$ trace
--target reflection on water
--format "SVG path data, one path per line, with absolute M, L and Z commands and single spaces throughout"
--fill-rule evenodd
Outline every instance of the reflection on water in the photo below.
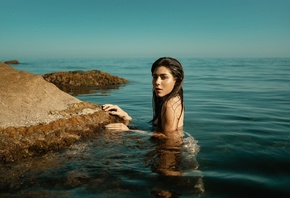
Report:
M 66 91 L 64 92 L 71 94 L 69 95 L 76 96 L 86 94 L 91 94 L 99 96 L 106 96 L 110 95 L 112 91 L 119 89 L 119 88 L 124 85 L 113 85 L 109 86 L 97 86 L 83 87 L 85 86 L 79 87 L 68 87 L 62 86 L 64 87 L 59 87 L 62 91 Z
M 179 133 L 174 132 L 172 133 L 166 133 L 167 137 L 160 138 L 152 136 L 151 141 L 154 142 L 154 149 L 148 152 L 146 155 L 145 161 L 154 173 L 158 173 L 162 178 L 160 183 L 152 190 L 152 194 L 158 197 L 177 197 L 183 193 L 202 194 L 204 191 L 204 187 L 201 172 L 197 170 L 199 165 L 196 159 L 196 156 L 199 151 L 199 147 L 196 140 L 191 136 L 188 133 L 186 138 L 183 137 L 183 131 L 179 131 Z
M 4 166 L 0 166 L 0 180 L 1 178 L 0 191 L 1 195 L 32 196 L 49 196 L 76 197 L 80 196 L 85 197 L 93 196 L 100 197 L 148 197 L 152 196 L 157 197 L 177 197 L 185 195 L 191 196 L 200 194 L 204 191 L 202 179 L 202 174 L 197 170 L 198 166 L 196 159 L 196 155 L 199 149 L 194 138 L 190 136 L 175 141 L 171 140 L 158 140 L 151 138 L 151 134 L 142 134 L 131 132 L 124 133 L 116 132 L 100 132 L 97 138 L 87 140 L 80 142 L 65 150 L 57 153 L 50 153 L 44 156 L 29 159 L 17 164 L 8 164 Z

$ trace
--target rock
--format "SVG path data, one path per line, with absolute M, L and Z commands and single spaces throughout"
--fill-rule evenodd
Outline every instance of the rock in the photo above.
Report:
M 8 60 L 10 61 L 6 61 L 3 63 L 8 64 L 18 64 L 20 63 L 16 60 Z
M 59 72 L 51 73 L 43 75 L 43 78 L 49 82 L 53 83 L 54 84 L 59 88 L 67 93 L 74 92 L 78 93 L 78 90 L 89 90 L 94 89 L 97 87 L 103 87 L 122 84 L 127 83 L 126 79 L 111 75 L 105 72 L 102 72 L 98 70 L 92 70 L 86 71 L 78 70 L 80 71 Z
M 14 162 L 28 157 L 37 156 L 52 151 L 56 151 L 67 147 L 77 141 L 87 137 L 96 137 L 98 132 L 104 130 L 104 125 L 113 122 L 122 122 L 115 117 L 113 117 L 101 110 L 101 106 L 90 103 L 82 102 L 74 104 L 64 111 L 54 112 L 54 115 L 62 115 L 63 118 L 47 123 L 28 126 L 30 127 L 10 127 L 0 130 L 0 162 Z M 84 113 L 88 108 L 95 112 L 94 113 L 86 114 Z
M 0 62 L 0 107 L 1 111 L 0 118 L 0 162 L 11 162 L 20 160 L 29 157 L 64 148 L 85 137 L 95 137 L 97 132 L 103 131 L 104 125 L 113 122 L 121 122 L 115 117 L 111 116 L 106 112 L 102 111 L 100 105 L 81 101 L 74 97 L 58 89 L 55 85 L 44 80 L 42 76 L 33 74 L 23 71 L 19 71 L 5 64 Z
M 65 110 L 69 104 L 78 103 L 81 101 L 64 92 L 61 91 L 54 85 L 45 81 L 40 75 L 36 75 L 23 71 L 19 71 L 3 63 L 0 66 L 0 107 L 1 111 L 0 118 L 0 126 L 5 128 L 11 126 L 19 127 L 20 126 L 30 126 L 44 121 L 49 122 L 59 118 L 55 116 L 51 116 L 48 112 L 52 110 Z

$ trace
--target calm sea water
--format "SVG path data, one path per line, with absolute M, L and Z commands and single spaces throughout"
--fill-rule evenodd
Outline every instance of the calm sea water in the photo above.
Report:
M 172 149 L 160 148 L 155 142 L 150 139 L 151 126 L 148 122 L 152 118 L 151 101 L 151 82 L 150 67 L 155 58 L 100 58 L 96 59 L 34 59 L 20 60 L 23 64 L 13 66 L 19 69 L 38 74 L 43 74 L 58 71 L 87 70 L 97 69 L 128 79 L 129 83 L 114 89 L 106 90 L 95 90 L 88 93 L 75 96 L 81 100 L 101 104 L 107 103 L 118 104 L 134 118 L 133 126 L 146 132 L 143 133 L 108 133 L 100 132 L 97 138 L 82 141 L 63 151 L 46 155 L 31 161 L 7 166 L 7 171 L 13 175 L 20 175 L 5 185 L 5 189 L 0 189 L 3 195 L 74 197 L 151 197 L 218 197 L 285 197 L 290 196 L 290 58 L 212 59 L 184 58 L 180 60 L 184 67 L 185 73 L 184 95 L 185 101 L 185 115 L 184 130 L 186 134 L 182 148 Z M 168 169 L 175 167 L 183 176 L 162 176 L 154 172 L 157 167 L 168 163 Z

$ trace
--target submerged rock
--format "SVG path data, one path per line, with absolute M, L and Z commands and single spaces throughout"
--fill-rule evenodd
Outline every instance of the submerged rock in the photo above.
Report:
M 66 92 L 76 92 L 79 90 L 86 90 L 95 89 L 96 87 L 100 87 L 113 86 L 122 84 L 127 83 L 127 79 L 121 78 L 117 76 L 111 75 L 105 72 L 102 72 L 98 70 L 92 70 L 86 71 L 78 70 L 80 71 L 59 72 L 51 73 L 43 75 L 43 78 L 47 81 L 52 83 L 56 85 L 57 87 Z
M 102 111 L 100 105 L 82 101 L 58 89 L 55 85 L 44 80 L 41 76 L 22 71 L 17 70 L 5 64 L 0 62 L 0 107 L 1 111 L 0 118 L 0 162 L 13 162 L 28 157 L 46 153 L 46 152 L 65 148 L 81 138 L 95 136 L 97 132 L 103 130 L 104 125 L 113 122 L 121 122 L 115 117 L 111 116 L 106 112 Z

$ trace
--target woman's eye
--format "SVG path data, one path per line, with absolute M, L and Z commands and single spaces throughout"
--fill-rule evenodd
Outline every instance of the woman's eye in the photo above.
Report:
M 169 78 L 166 76 L 161 76 L 162 81 L 163 80 Z
M 157 80 L 160 76 L 161 80 L 164 80 L 168 78 L 168 76 L 166 75 L 159 75 L 161 76 L 156 75 L 152 75 L 152 78 L 155 80 Z

